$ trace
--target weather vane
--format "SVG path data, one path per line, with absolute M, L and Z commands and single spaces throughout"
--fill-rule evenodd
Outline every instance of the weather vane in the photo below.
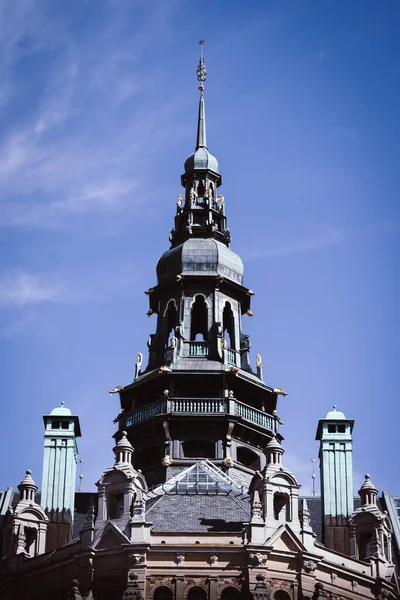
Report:
M 207 74 L 207 69 L 204 60 L 203 52 L 204 40 L 201 39 L 199 43 L 200 47 L 200 58 L 199 63 L 197 69 L 197 78 L 200 83 L 199 89 L 201 93 L 202 95 L 205 89 L 204 84 L 205 80 L 206 82 Z

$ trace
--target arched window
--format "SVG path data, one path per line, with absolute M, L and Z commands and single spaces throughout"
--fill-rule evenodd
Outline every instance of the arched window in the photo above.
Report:
M 177 311 L 175 303 L 173 300 L 170 300 L 167 306 L 166 316 L 167 328 L 166 340 L 165 342 L 168 347 L 171 343 L 171 337 L 175 335 L 175 330 L 177 323 Z
M 260 457 L 256 453 L 249 449 L 245 447 L 237 447 L 237 461 L 245 466 L 254 470 L 261 470 Z
M 290 510 L 289 499 L 288 494 L 279 492 L 274 493 L 274 505 L 273 503 L 274 511 L 274 515 L 275 519 L 283 522 L 290 521 Z
M 200 335 L 202 340 L 205 341 L 207 340 L 208 327 L 207 324 L 208 318 L 207 309 L 207 305 L 203 296 L 201 295 L 197 295 L 191 309 L 191 330 L 190 339 L 193 341 L 198 340 L 197 335 Z
M 226 302 L 223 312 L 223 334 L 228 340 L 229 347 L 232 349 L 235 349 L 234 323 L 234 317 L 230 302 Z
M 221 600 L 240 600 L 241 594 L 240 596 L 240 592 L 235 588 L 229 587 L 224 589 L 221 596 Z
M 197 586 L 191 588 L 187 596 L 187 600 L 207 600 L 207 594 L 205 590 L 202 588 Z
M 173 594 L 170 588 L 163 586 L 161 586 L 156 589 L 153 596 L 153 600 L 173 600 Z
M 206 458 L 215 459 L 215 446 L 213 442 L 204 441 L 200 440 L 190 440 L 182 442 L 183 458 Z

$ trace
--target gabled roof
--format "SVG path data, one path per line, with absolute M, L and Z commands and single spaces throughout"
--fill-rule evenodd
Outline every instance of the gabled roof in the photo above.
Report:
M 233 480 L 225 473 L 208 460 L 203 460 L 189 467 L 162 485 L 158 486 L 148 494 L 146 519 L 153 523 L 153 529 L 161 531 L 183 531 L 187 532 L 216 531 L 239 531 L 243 529 L 243 523 L 249 521 L 251 512 L 249 495 Z

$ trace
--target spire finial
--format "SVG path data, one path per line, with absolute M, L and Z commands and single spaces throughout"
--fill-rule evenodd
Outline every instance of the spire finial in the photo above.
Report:
M 205 42 L 202 38 L 199 42 L 200 48 L 200 56 L 199 63 L 197 69 L 197 78 L 200 83 L 199 89 L 201 93 L 202 96 L 205 88 L 203 83 L 206 81 L 207 73 L 207 69 L 204 60 L 203 51 L 203 47 L 205 43 Z

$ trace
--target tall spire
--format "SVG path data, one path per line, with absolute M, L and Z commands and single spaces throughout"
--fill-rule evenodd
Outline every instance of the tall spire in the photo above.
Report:
M 204 84 L 206 80 L 207 74 L 207 69 L 204 60 L 203 52 L 204 40 L 200 40 L 200 57 L 198 66 L 197 71 L 197 78 L 200 84 L 199 86 L 200 94 L 199 106 L 198 123 L 197 133 L 196 150 L 200 148 L 207 148 L 206 131 L 205 109 L 204 98 Z

